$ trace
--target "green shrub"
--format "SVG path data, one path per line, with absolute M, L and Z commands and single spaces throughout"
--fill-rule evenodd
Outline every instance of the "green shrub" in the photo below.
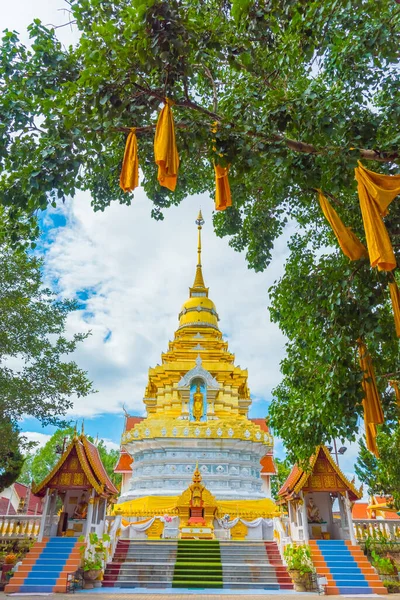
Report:
M 389 593 L 396 593 L 400 592 L 400 582 L 387 581 L 385 580 L 384 579 L 383 584 L 387 589 Z
M 382 574 L 393 575 L 397 573 L 397 570 L 393 563 L 393 561 L 389 558 L 380 556 L 373 550 L 371 553 L 372 563 L 375 568 Z
M 310 547 L 308 545 L 304 545 L 288 544 L 284 550 L 284 557 L 286 561 L 288 570 L 298 571 L 302 574 L 311 573 L 315 571 L 313 564 L 312 564 Z

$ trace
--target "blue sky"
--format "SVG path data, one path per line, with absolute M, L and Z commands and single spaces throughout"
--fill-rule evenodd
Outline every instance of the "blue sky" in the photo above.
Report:
M 68 418 L 80 423 L 84 418 L 86 432 L 118 444 L 123 426 L 123 406 L 132 414 L 143 414 L 142 400 L 149 367 L 158 363 L 176 329 L 180 307 L 187 297 L 195 273 L 197 233 L 194 221 L 201 205 L 206 222 L 203 232 L 203 261 L 206 283 L 210 288 L 210 296 L 216 303 L 221 320 L 220 327 L 236 356 L 236 362 L 248 370 L 253 399 L 251 417 L 266 416 L 272 388 L 279 382 L 279 361 L 283 356 L 284 340 L 277 327 L 269 322 L 267 289 L 280 274 L 287 250 L 284 240 L 278 245 L 276 265 L 261 275 L 248 270 L 244 256 L 234 252 L 225 241 L 216 237 L 212 228 L 213 201 L 207 197 L 188 198 L 181 206 L 167 211 L 165 221 L 160 223 L 150 219 L 150 204 L 143 192 L 139 191 L 132 207 L 113 205 L 104 213 L 93 213 L 88 196 L 84 194 L 42 215 L 42 237 L 37 251 L 45 260 L 43 273 L 46 283 L 62 296 L 77 299 L 79 308 L 68 320 L 68 332 L 91 330 L 92 336 L 79 347 L 74 358 L 82 368 L 86 369 L 98 393 L 76 402 Z M 42 428 L 35 420 L 27 419 L 22 427 L 33 437 L 34 433 L 49 435 L 55 428 Z

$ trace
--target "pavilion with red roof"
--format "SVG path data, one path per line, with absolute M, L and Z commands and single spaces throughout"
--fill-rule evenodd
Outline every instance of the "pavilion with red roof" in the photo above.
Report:
M 104 527 L 107 505 L 115 500 L 118 491 L 110 479 L 102 463 L 97 447 L 82 434 L 76 434 L 55 466 L 42 482 L 32 486 L 32 492 L 39 497 L 45 497 L 39 538 L 58 536 L 77 537 L 91 532 L 101 534 Z
M 308 543 L 310 539 L 349 539 L 355 544 L 351 510 L 353 503 L 362 497 L 362 491 L 356 489 L 353 483 L 349 481 L 340 469 L 325 446 L 319 446 L 310 461 L 309 469 L 303 469 L 296 464 L 278 494 L 280 504 L 287 504 L 288 508 L 291 537 L 293 541 L 300 541 Z M 340 514 L 340 519 L 334 519 L 333 512 L 333 502 L 338 499 Z

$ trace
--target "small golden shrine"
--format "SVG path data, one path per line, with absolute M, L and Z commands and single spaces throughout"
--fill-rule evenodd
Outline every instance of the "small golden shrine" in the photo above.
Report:
M 180 521 L 179 528 L 179 537 L 182 539 L 214 539 L 214 520 L 217 510 L 217 502 L 215 498 L 209 491 L 202 482 L 202 477 L 197 464 L 193 475 L 192 482 L 189 486 L 178 499 L 176 507 Z
M 83 432 L 79 435 L 76 431 L 74 436 L 59 460 L 47 476 L 37 485 L 32 486 L 33 493 L 38 496 L 45 496 L 45 500 L 40 537 L 46 536 L 78 536 L 86 533 L 94 528 L 102 527 L 105 521 L 107 505 L 110 501 L 114 501 L 118 491 L 111 481 L 102 463 L 97 447 L 88 440 Z

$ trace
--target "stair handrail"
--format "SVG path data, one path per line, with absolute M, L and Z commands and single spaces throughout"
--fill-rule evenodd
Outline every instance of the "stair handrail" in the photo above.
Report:
M 122 516 L 118 515 L 114 516 L 106 516 L 106 522 L 105 533 L 110 536 L 110 540 L 107 544 L 108 560 L 112 560 L 115 552 L 116 547 L 122 531 L 121 526 Z
M 273 518 L 274 524 L 274 537 L 277 543 L 282 559 L 284 561 L 284 550 L 285 546 L 291 542 L 291 538 L 287 529 L 287 525 L 281 516 L 278 516 Z

